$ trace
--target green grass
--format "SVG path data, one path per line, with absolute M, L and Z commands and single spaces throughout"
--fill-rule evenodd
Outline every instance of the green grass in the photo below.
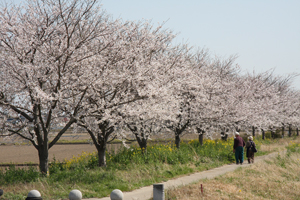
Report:
M 173 143 L 149 145 L 147 151 L 143 154 L 141 149 L 136 146 L 132 146 L 129 148 L 123 148 L 116 152 L 107 153 L 107 168 L 101 168 L 97 167 L 98 162 L 97 153 L 83 153 L 81 156 L 75 157 L 62 163 L 58 162 L 54 159 L 50 165 L 50 176 L 46 177 L 40 175 L 37 169 L 32 167 L 27 169 L 18 169 L 12 166 L 4 170 L 0 170 L 0 180 L 1 186 L 4 191 L 4 199 L 24 199 L 30 190 L 35 189 L 39 190 L 42 195 L 43 199 L 63 199 L 67 198 L 70 191 L 74 189 L 80 190 L 83 194 L 83 198 L 100 197 L 108 196 L 113 189 L 119 189 L 123 191 L 130 191 L 148 185 L 164 181 L 176 177 L 213 168 L 234 162 L 234 155 L 232 151 L 233 140 L 232 138 L 227 141 L 217 140 L 204 140 L 202 147 L 197 140 L 191 140 L 187 142 L 182 142 L 178 150 Z M 258 151 L 261 144 L 268 141 L 262 141 L 256 140 Z M 265 153 L 259 150 L 258 155 Z

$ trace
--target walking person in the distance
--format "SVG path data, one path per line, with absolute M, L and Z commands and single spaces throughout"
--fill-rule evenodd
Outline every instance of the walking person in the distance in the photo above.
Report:
M 233 150 L 233 151 L 235 154 L 236 164 L 241 164 L 242 166 L 244 159 L 244 150 L 245 142 L 238 132 L 236 132 L 235 135 Z
M 250 136 L 249 135 L 248 140 L 246 144 L 246 157 L 248 158 L 248 162 L 249 164 L 254 163 L 254 153 L 258 152 L 257 151 L 256 146 L 253 140 L 253 138 L 254 137 Z

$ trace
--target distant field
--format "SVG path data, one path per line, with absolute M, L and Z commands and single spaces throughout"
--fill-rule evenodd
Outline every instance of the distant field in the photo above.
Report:
M 79 133 L 75 134 L 71 133 L 65 133 L 61 138 L 59 142 L 68 143 L 74 143 L 72 144 L 57 144 L 52 147 L 49 151 L 49 161 L 52 161 L 54 157 L 57 160 L 62 161 L 65 159 L 69 159 L 75 156 L 79 155 L 83 152 L 92 152 L 96 151 L 95 146 L 91 143 L 89 135 L 86 133 Z M 0 146 L 0 164 L 6 163 L 13 163 L 17 164 L 26 163 L 38 163 L 39 159 L 38 158 L 38 153 L 36 149 L 29 143 L 25 141 L 20 139 L 18 140 L 14 140 L 14 143 L 8 140 L 4 140 L 3 138 L 0 138 L 0 143 L 2 143 Z M 123 146 L 120 143 L 118 144 L 114 144 L 108 145 L 108 150 L 116 150 Z M 198 136 L 195 134 L 188 134 L 183 137 L 183 139 L 196 139 Z M 73 144 L 79 141 L 84 141 L 83 143 Z M 169 138 L 172 139 L 172 137 Z
M 38 163 L 39 159 L 38 158 L 38 153 L 36 149 L 32 146 L 26 145 L 1 145 L 0 148 L 0 163 L 26 163 L 32 162 L 33 163 Z M 52 161 L 55 156 L 56 161 L 57 160 L 63 161 L 65 159 L 69 159 L 73 157 L 73 155 L 77 156 L 77 155 L 82 153 L 83 152 L 92 152 L 96 150 L 94 146 L 89 144 L 75 144 L 73 145 L 54 145 L 49 151 L 49 161 Z

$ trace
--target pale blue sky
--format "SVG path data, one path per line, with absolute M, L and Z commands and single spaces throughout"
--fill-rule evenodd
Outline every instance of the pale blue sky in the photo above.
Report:
M 285 75 L 292 73 L 300 73 L 300 0 L 186 0 L 184 1 L 174 0 L 101 0 L 104 9 L 115 18 L 122 18 L 125 20 L 137 20 L 150 19 L 154 25 L 167 21 L 164 26 L 179 34 L 175 42 L 187 42 L 192 46 L 209 49 L 212 55 L 216 55 L 225 58 L 231 55 L 238 55 L 236 62 L 240 65 L 242 72 L 249 71 L 262 72 L 267 70 L 274 69 L 274 74 Z M 293 86 L 300 90 L 300 77 L 296 77 Z M 23 0 L 10 0 L 10 2 L 20 2 Z
M 177 42 L 186 41 L 191 45 L 197 47 L 204 47 L 209 49 L 211 53 L 225 58 L 231 55 L 238 55 L 236 62 L 241 66 L 242 71 L 259 72 L 275 69 L 274 74 L 278 74 L 283 75 L 295 72 L 300 73 L 300 0 L 188 0 L 184 1 L 174 0 L 153 0 L 149 1 L 141 0 L 102 0 L 103 7 L 115 18 L 122 18 L 125 20 L 133 20 L 152 19 L 152 23 L 155 24 L 167 21 L 165 27 L 170 29 L 179 34 L 177 38 Z M 300 77 L 296 77 L 293 85 L 300 90 Z

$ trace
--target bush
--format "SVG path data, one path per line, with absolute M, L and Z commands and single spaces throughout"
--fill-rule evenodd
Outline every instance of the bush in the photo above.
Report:
M 33 182 L 37 180 L 40 176 L 40 173 L 36 167 L 30 167 L 27 169 L 23 168 L 16 168 L 15 165 L 8 166 L 10 167 L 3 170 L 0 170 L 0 183 L 4 185 L 12 184 L 21 182 L 22 183 Z
M 282 135 L 280 130 L 276 130 L 273 134 L 273 136 L 271 132 L 272 131 L 266 131 L 265 134 L 265 138 L 269 139 L 273 139 L 282 138 Z
M 295 152 L 300 153 L 300 144 L 296 143 L 292 141 L 291 141 L 287 147 L 286 146 L 288 153 L 293 152 Z

